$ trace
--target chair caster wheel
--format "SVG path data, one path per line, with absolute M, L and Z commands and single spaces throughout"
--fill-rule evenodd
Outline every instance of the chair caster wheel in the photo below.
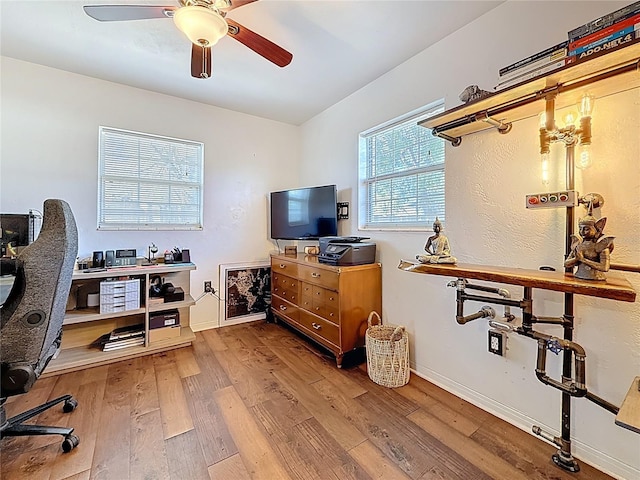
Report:
M 69 413 L 75 410 L 78 404 L 77 400 L 73 398 L 68 398 L 64 403 L 63 408 L 63 412 L 65 413 Z
M 62 448 L 65 453 L 69 452 L 78 445 L 80 441 L 79 437 L 76 436 L 72 434 L 68 434 L 70 435 L 66 435 L 64 440 L 62 443 Z

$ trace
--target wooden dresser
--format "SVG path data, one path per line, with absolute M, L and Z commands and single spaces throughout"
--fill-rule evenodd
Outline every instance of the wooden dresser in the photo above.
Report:
M 344 354 L 364 345 L 364 338 L 369 313 L 374 310 L 381 314 L 381 267 L 379 263 L 355 266 L 333 266 L 319 263 L 317 257 L 298 254 L 297 256 L 275 255 L 271 256 L 272 278 L 272 311 L 276 317 L 327 348 L 335 354 L 337 366 L 341 367 Z

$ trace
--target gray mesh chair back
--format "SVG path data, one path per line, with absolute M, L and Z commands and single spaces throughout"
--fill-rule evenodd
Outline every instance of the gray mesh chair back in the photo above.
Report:
M 4 403 L 7 397 L 27 392 L 32 386 L 60 347 L 65 310 L 70 289 L 78 245 L 77 228 L 73 214 L 68 204 L 62 200 L 50 199 L 44 202 L 42 227 L 38 238 L 17 256 L 15 281 L 5 302 L 0 310 L 1 320 L 0 338 L 1 386 L 0 397 L 1 405 L 0 436 L 59 434 L 67 437 L 74 429 L 57 429 L 53 427 L 40 427 L 33 425 L 22 425 L 23 421 L 35 415 L 27 416 L 31 411 L 9 420 L 5 418 Z M 74 400 L 68 395 L 49 403 L 45 409 L 65 400 L 65 411 L 74 410 Z M 45 431 L 50 428 L 56 431 Z M 31 431 L 30 427 L 38 427 Z

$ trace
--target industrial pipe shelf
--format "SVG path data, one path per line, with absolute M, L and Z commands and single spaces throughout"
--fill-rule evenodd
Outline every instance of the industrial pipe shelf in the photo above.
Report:
M 505 126 L 522 119 L 537 116 L 545 109 L 537 102 L 546 98 L 548 93 L 553 92 L 560 94 L 555 100 L 557 109 L 577 104 L 582 94 L 587 91 L 596 98 L 631 89 L 640 86 L 640 42 L 581 63 L 568 65 L 547 74 L 515 85 L 468 104 L 464 104 L 419 122 L 420 126 L 432 129 L 433 134 L 450 140 L 455 146 L 460 143 L 461 137 L 497 126 L 499 131 L 506 132 Z
M 608 274 L 606 281 L 588 281 L 577 279 L 573 275 L 562 272 L 547 271 L 491 266 L 484 266 L 468 264 L 424 264 L 405 260 L 401 260 L 397 268 L 410 272 L 489 281 L 507 284 L 596 297 L 628 302 L 636 302 L 636 292 L 625 278 Z

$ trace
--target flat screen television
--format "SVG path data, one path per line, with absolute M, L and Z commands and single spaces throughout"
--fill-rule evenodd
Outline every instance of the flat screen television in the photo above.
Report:
M 313 240 L 325 236 L 337 236 L 337 190 L 336 185 L 321 186 L 271 192 L 270 197 L 271 219 L 271 238 L 275 239 L 298 240 Z

